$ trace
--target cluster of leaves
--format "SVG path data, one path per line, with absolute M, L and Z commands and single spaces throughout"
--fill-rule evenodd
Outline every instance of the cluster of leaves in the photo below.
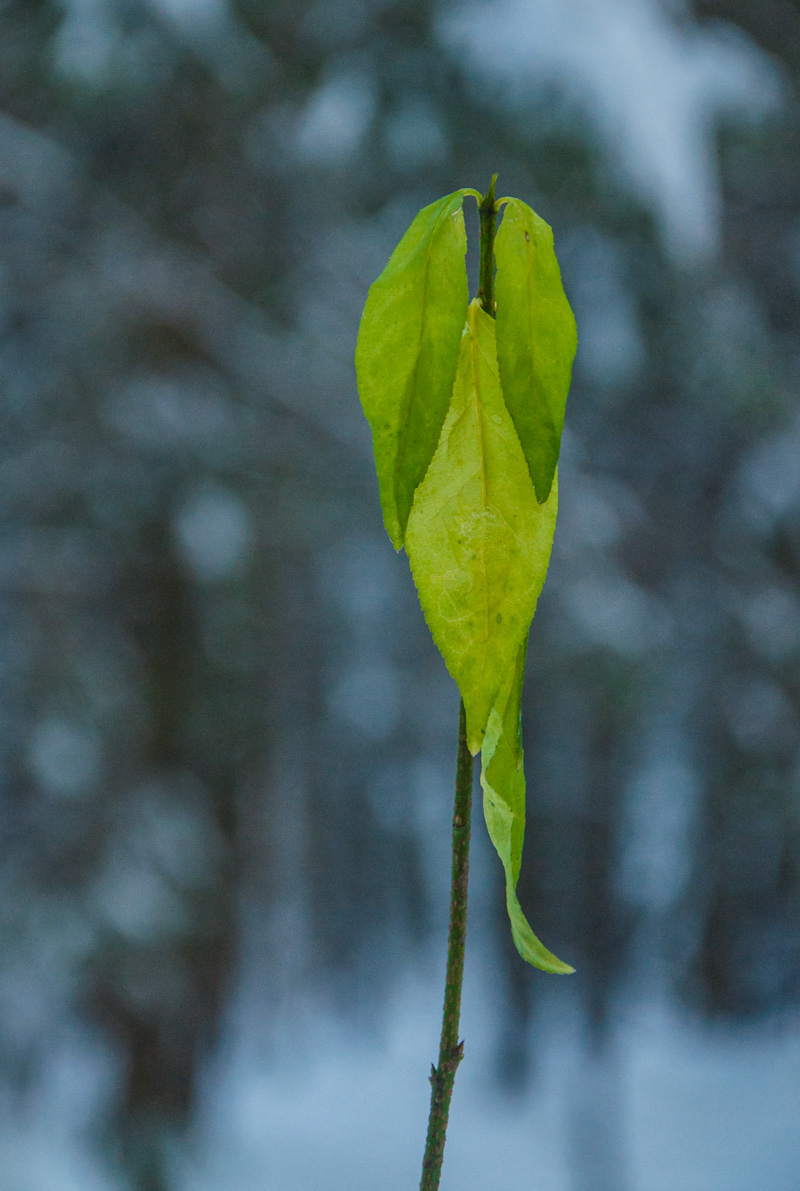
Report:
M 548 567 L 557 513 L 557 461 L 576 339 L 575 321 L 563 290 L 550 227 L 519 199 L 499 200 L 505 211 L 497 236 L 496 318 L 468 297 L 463 200 L 468 194 L 483 202 L 478 192 L 463 188 L 420 210 L 369 293 L 359 332 L 356 361 L 361 400 L 372 430 L 384 523 L 397 550 L 405 546 L 427 624 L 464 701 L 469 751 L 480 754 L 486 825 L 505 870 L 507 906 L 515 943 L 524 960 L 551 973 L 573 971 L 540 944 L 523 915 L 516 893 L 524 835 L 525 791 L 520 721 L 521 693 L 528 633 Z

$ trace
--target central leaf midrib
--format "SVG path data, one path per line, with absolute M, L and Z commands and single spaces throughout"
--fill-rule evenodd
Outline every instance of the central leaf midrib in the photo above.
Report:
M 528 292 L 528 300 L 527 307 L 529 318 L 529 341 L 531 380 L 531 395 L 533 400 L 535 386 L 534 382 L 535 372 L 535 327 L 534 304 L 534 290 L 532 277 L 533 253 L 533 241 L 530 235 L 526 242 L 526 270 L 525 279 Z
M 481 480 L 481 498 L 483 510 L 488 512 L 489 506 L 484 427 L 483 422 L 484 410 L 481 398 L 479 374 L 479 355 L 478 332 L 479 308 L 475 306 L 470 310 L 471 353 L 473 380 L 473 389 L 476 408 L 476 423 Z M 488 643 L 490 633 L 489 584 L 486 562 L 486 520 L 482 517 L 480 536 L 480 568 L 482 572 L 484 599 L 484 641 Z M 485 671 L 487 657 L 484 650 L 482 671 Z
M 399 482 L 404 469 L 405 460 L 408 453 L 407 446 L 410 413 L 416 388 L 416 383 L 424 331 L 431 258 L 435 240 L 443 221 L 451 212 L 442 212 L 437 219 L 430 234 L 425 252 L 421 308 L 417 348 L 402 407 L 404 416 L 401 420 L 402 435 L 395 466 L 395 504 L 397 508 Z

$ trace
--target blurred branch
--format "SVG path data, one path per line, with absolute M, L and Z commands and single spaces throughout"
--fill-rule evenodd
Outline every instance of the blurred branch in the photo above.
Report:
M 236 381 L 242 391 L 263 396 L 272 407 L 368 459 L 369 444 L 362 431 L 354 396 L 350 416 L 346 402 L 332 400 L 338 387 L 330 384 L 330 359 L 350 370 L 349 356 L 335 357 L 323 342 L 301 332 L 282 333 L 269 324 L 269 316 L 215 278 L 212 265 L 177 244 L 166 242 L 144 219 L 82 170 L 73 157 L 48 136 L 0 112 L 0 201 L 17 204 L 56 231 L 61 242 L 90 265 L 104 284 L 110 304 L 141 308 L 149 317 L 164 320 L 184 331 L 212 361 Z M 91 218 L 97 232 L 88 248 L 84 234 L 67 230 L 87 188 L 92 200 Z M 326 360 L 324 389 L 314 367 L 321 354 Z M 247 407 L 263 411 L 263 405 L 252 399 Z

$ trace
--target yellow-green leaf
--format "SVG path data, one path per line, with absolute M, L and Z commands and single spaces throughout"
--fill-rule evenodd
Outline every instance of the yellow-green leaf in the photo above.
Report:
M 489 716 L 529 629 L 548 566 L 557 510 L 557 485 L 544 505 L 538 503 L 521 447 L 503 399 L 497 368 L 494 321 L 473 301 L 462 338 L 452 398 L 436 452 L 425 477 L 416 492 L 406 531 L 406 547 L 423 611 L 433 637 L 463 697 L 467 715 L 468 743 L 473 756 L 479 751 Z
M 402 547 L 414 491 L 423 479 L 434 453 L 449 404 L 468 299 L 468 283 L 465 264 L 466 238 L 462 208 L 465 191 L 458 190 L 421 210 L 396 248 L 383 272 L 370 288 L 360 326 L 355 360 L 361 401 L 371 427 L 384 523 L 395 548 Z
M 484 813 L 488 831 L 505 871 L 506 903 L 514 942 L 522 958 L 538 968 L 557 974 L 569 974 L 575 970 L 561 961 L 544 946 L 533 932 L 521 908 L 516 892 L 520 868 L 525 824 L 525 784 L 520 719 L 520 705 L 527 642 L 523 642 L 496 703 L 490 714 L 481 754 L 481 779 Z
M 497 344 L 499 368 L 505 400 L 521 444 L 539 501 L 544 502 L 549 494 L 558 459 L 565 410 L 577 340 L 575 320 L 562 286 L 559 264 L 554 253 L 552 228 L 525 203 L 516 199 L 508 199 L 496 239 L 496 262 Z

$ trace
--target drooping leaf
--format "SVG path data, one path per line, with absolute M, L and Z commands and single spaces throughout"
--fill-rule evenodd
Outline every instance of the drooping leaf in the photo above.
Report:
M 384 270 L 370 288 L 361 321 L 356 352 L 356 366 L 361 402 L 371 428 L 385 527 L 396 549 L 401 549 L 414 492 L 425 474 L 434 453 L 449 404 L 468 299 L 468 283 L 465 263 L 466 239 L 462 206 L 465 191 L 460 189 L 421 210 L 398 245 Z
M 435 641 L 465 701 L 469 749 L 475 755 L 481 746 L 487 721 L 529 628 L 549 562 L 557 508 L 557 485 L 545 505 L 538 504 L 521 447 L 502 396 L 497 367 L 494 321 L 474 301 L 469 307 L 467 324 L 462 337 L 452 398 L 435 455 L 415 495 L 406 533 L 406 547 L 423 611 Z
M 503 865 L 505 875 L 507 911 L 515 944 L 522 958 L 533 965 L 551 973 L 568 974 L 575 970 L 548 951 L 533 932 L 523 913 L 516 893 L 521 861 L 525 820 L 525 784 L 520 723 L 520 707 L 527 640 L 520 648 L 495 706 L 491 711 L 481 752 L 481 779 L 484 813 L 489 835 Z
M 521 444 L 539 501 L 544 502 L 549 494 L 558 459 L 566 403 L 577 340 L 575 320 L 562 286 L 559 264 L 554 253 L 552 228 L 525 203 L 516 199 L 508 199 L 496 239 L 497 352 L 504 397 Z

